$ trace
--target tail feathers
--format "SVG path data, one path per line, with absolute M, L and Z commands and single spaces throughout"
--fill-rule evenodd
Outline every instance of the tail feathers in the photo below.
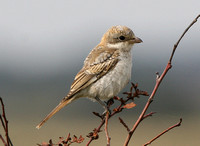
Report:
M 69 104 L 70 102 L 71 104 L 71 101 L 75 98 L 73 97 L 69 99 L 63 99 L 59 104 L 59 105 L 54 108 L 45 118 L 45 119 L 40 122 L 36 127 L 38 129 L 40 129 L 42 125 L 56 113 L 60 110 L 65 106 Z

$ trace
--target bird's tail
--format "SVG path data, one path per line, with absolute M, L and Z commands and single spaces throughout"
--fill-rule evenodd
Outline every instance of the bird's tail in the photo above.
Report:
M 72 99 L 73 101 L 75 97 L 70 97 L 72 98 L 67 98 L 69 99 L 65 98 L 50 112 L 36 127 L 38 129 L 40 129 L 42 125 L 56 113 L 65 106 L 69 104 L 70 102 L 71 104 Z

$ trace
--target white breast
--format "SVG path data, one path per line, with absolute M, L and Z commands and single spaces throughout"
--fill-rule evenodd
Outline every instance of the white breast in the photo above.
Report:
M 127 51 L 129 52 L 121 52 L 119 58 L 120 60 L 115 67 L 115 68 L 108 73 L 93 84 L 89 87 L 88 92 L 89 98 L 93 98 L 96 96 L 102 100 L 107 100 L 113 97 L 119 93 L 127 84 L 131 78 L 132 60 L 131 51 Z

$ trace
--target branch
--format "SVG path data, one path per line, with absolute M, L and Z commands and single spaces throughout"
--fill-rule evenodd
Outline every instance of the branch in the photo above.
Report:
M 130 130 L 126 123 L 124 122 L 122 118 L 119 117 L 120 123 L 126 128 L 128 133 L 130 132 Z M 157 112 L 151 112 L 145 115 L 144 116 L 142 120 L 144 120 L 146 118 L 151 116 Z
M 130 130 L 126 123 L 123 121 L 124 120 L 119 117 L 120 122 L 127 130 L 127 132 L 130 132 Z
M 70 135 L 70 132 L 65 140 L 64 137 L 59 137 L 59 142 L 56 144 L 54 144 L 52 140 L 50 139 L 48 143 L 46 142 L 42 142 L 42 144 L 36 144 L 39 146 L 57 146 L 55 145 L 59 146 L 69 146 L 73 144 L 74 143 L 78 143 L 79 144 L 83 142 L 84 140 L 84 139 L 81 134 L 79 137 L 79 138 L 75 135 L 74 134 L 72 138 Z
M 106 119 L 108 123 L 108 121 L 110 118 L 119 113 L 123 111 L 123 109 L 129 109 L 135 107 L 136 104 L 132 102 L 128 103 L 131 99 L 133 102 L 135 97 L 139 97 L 141 95 L 145 96 L 149 96 L 147 92 L 138 89 L 138 84 L 135 84 L 131 83 L 132 85 L 130 89 L 130 92 L 125 92 L 123 93 L 127 95 L 126 99 L 125 99 L 118 97 L 114 97 L 113 99 L 120 102 L 119 106 L 113 109 L 109 116 L 108 115 L 107 120 L 104 116 L 98 113 L 94 112 L 93 113 L 93 114 L 101 119 L 101 122 L 98 128 L 94 128 L 93 132 L 91 132 L 86 136 L 91 139 L 88 142 L 86 146 L 89 146 L 92 141 L 98 139 L 99 137 L 98 133 L 102 131 L 100 130 L 102 127 L 106 122 Z M 114 102 L 113 100 L 109 100 L 107 104 L 108 105 L 108 109 L 110 109 L 110 107 Z M 107 135 L 107 144 L 109 143 L 110 139 L 108 139 L 108 132 Z M 105 125 L 105 130 L 107 130 L 106 126 Z M 134 88 L 134 93 L 133 91 Z M 106 134 L 106 131 L 105 132 Z
M 142 120 L 146 118 L 151 116 L 157 112 L 151 112 L 147 114 L 145 115 L 144 115 Z
M 175 52 L 180 42 L 186 33 L 195 22 L 196 24 L 198 17 L 199 19 L 200 15 L 199 14 L 185 30 L 179 39 L 174 46 L 173 49 L 172 53 L 168 62 L 166 66 L 166 67 L 160 77 L 157 73 L 156 83 L 152 92 L 145 106 L 138 119 L 132 128 L 127 137 L 125 141 L 124 146 L 127 146 L 133 134 L 140 123 L 144 117 L 145 114 L 148 108 L 153 100 L 155 94 L 160 84 L 167 73 L 171 68 L 172 67 L 171 63 Z
M 101 123 L 97 129 L 95 128 L 92 133 L 91 131 L 87 136 L 87 137 L 90 138 L 89 142 L 85 145 L 88 146 L 89 146 L 92 141 L 98 139 L 99 137 L 98 133 L 102 131 L 100 130 L 103 125 L 104 125 L 105 121 L 105 120 L 104 118 L 101 122 Z
M 180 121 L 176 124 L 168 128 L 155 137 L 151 140 L 145 144 L 143 145 L 145 146 L 149 145 L 154 141 L 167 132 L 176 127 L 177 127 L 181 126 L 182 120 L 182 118 L 180 118 Z
M 7 144 L 3 137 L 2 136 L 1 134 L 0 137 L 0 138 L 4 145 L 5 146 L 7 146 Z
M 105 132 L 107 140 L 107 146 L 110 146 L 110 139 L 112 138 L 109 137 L 108 128 L 108 124 L 109 114 L 110 114 L 108 110 L 105 117 L 106 118 L 105 121 Z
M 4 105 L 2 98 L 0 96 L 0 100 L 2 108 L 2 116 L 0 113 L 0 120 L 2 125 L 5 132 L 6 142 L 6 145 L 4 146 L 11 146 L 9 145 L 13 146 L 13 145 L 9 137 L 8 132 L 8 121 L 6 117 Z M 1 139 L 4 144 L 5 141 L 3 141 L 2 137 L 3 139 L 2 135 L 0 139 Z
M 155 112 L 151 112 L 147 114 L 146 113 L 147 110 L 152 102 L 160 84 L 167 73 L 172 67 L 171 63 L 175 52 L 180 42 L 189 29 L 193 26 L 194 22 L 195 24 L 200 16 L 199 14 L 185 30 L 178 40 L 174 45 L 173 50 L 170 57 L 168 62 L 162 74 L 156 73 L 156 83 L 150 97 L 146 91 L 142 91 L 138 89 L 138 84 L 132 84 L 131 89 L 130 87 L 130 92 L 125 92 L 123 93 L 127 95 L 126 99 L 120 98 L 121 97 L 116 97 L 112 98 L 112 102 L 110 99 L 107 103 L 108 108 L 109 110 L 111 106 L 114 102 L 114 100 L 120 102 L 120 104 L 111 111 L 109 115 L 108 111 L 106 114 L 101 114 L 94 112 L 93 113 L 93 114 L 101 119 L 100 124 L 97 128 L 94 128 L 93 132 L 91 132 L 86 136 L 90 139 L 86 145 L 87 146 L 91 145 L 90 144 L 93 140 L 97 140 L 99 137 L 99 133 L 100 133 L 103 126 L 105 123 L 105 127 L 104 129 L 107 140 L 107 146 L 110 146 L 110 139 L 108 131 L 108 120 L 115 115 L 123 111 L 123 109 L 129 109 L 134 107 L 137 105 L 133 102 L 135 98 L 135 97 L 139 98 L 141 94 L 142 95 L 145 96 L 149 96 L 148 100 L 140 115 L 135 123 L 132 128 L 133 129 L 129 129 L 129 128 L 125 122 L 120 118 L 119 119 L 121 124 L 125 127 L 128 132 L 128 135 L 124 143 L 124 146 L 127 146 L 133 134 L 138 126 L 144 119 L 149 117 L 153 115 Z M 64 138 L 60 138 L 60 142 L 57 144 L 53 144 L 52 140 L 49 141 L 49 145 L 48 143 L 43 143 L 42 145 L 38 144 L 39 146 L 54 145 L 61 145 L 59 144 L 69 145 L 73 143 L 79 143 L 83 142 L 84 139 L 81 135 L 79 139 L 75 136 L 72 139 L 69 134 L 67 138 L 68 139 L 64 140 L 62 139 Z M 170 127 L 161 133 L 144 145 L 145 146 L 150 144 L 164 134 L 170 130 L 181 125 L 182 119 L 180 119 L 180 122 Z M 4 128 L 5 129 L 7 128 L 4 124 L 3 119 L 0 114 L 0 119 Z M 4 143 L 5 141 L 1 135 L 0 134 L 0 138 Z M 132 92 L 134 88 L 135 92 Z M 131 100 L 132 102 L 128 102 Z
M 175 45 L 174 43 L 174 46 L 173 51 L 169 60 L 169 62 L 172 62 L 173 57 L 177 47 L 184 36 L 190 28 L 191 27 L 192 27 L 194 23 L 196 23 L 199 17 L 200 17 L 200 13 L 192 22 L 185 30 L 179 39 L 176 43 Z

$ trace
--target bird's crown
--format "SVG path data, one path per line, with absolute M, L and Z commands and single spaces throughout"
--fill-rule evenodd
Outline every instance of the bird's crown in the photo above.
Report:
M 101 40 L 101 44 L 114 44 L 124 42 L 127 44 L 127 43 L 129 44 L 140 43 L 143 41 L 140 38 L 136 37 L 132 30 L 129 28 L 125 26 L 117 25 L 118 26 L 114 26 L 109 29 L 103 36 Z
M 132 30 L 129 28 L 125 26 L 117 25 L 118 26 L 114 26 L 109 29 L 103 36 L 101 42 L 104 43 L 114 43 L 127 41 L 132 39 L 136 37 L 135 36 Z

